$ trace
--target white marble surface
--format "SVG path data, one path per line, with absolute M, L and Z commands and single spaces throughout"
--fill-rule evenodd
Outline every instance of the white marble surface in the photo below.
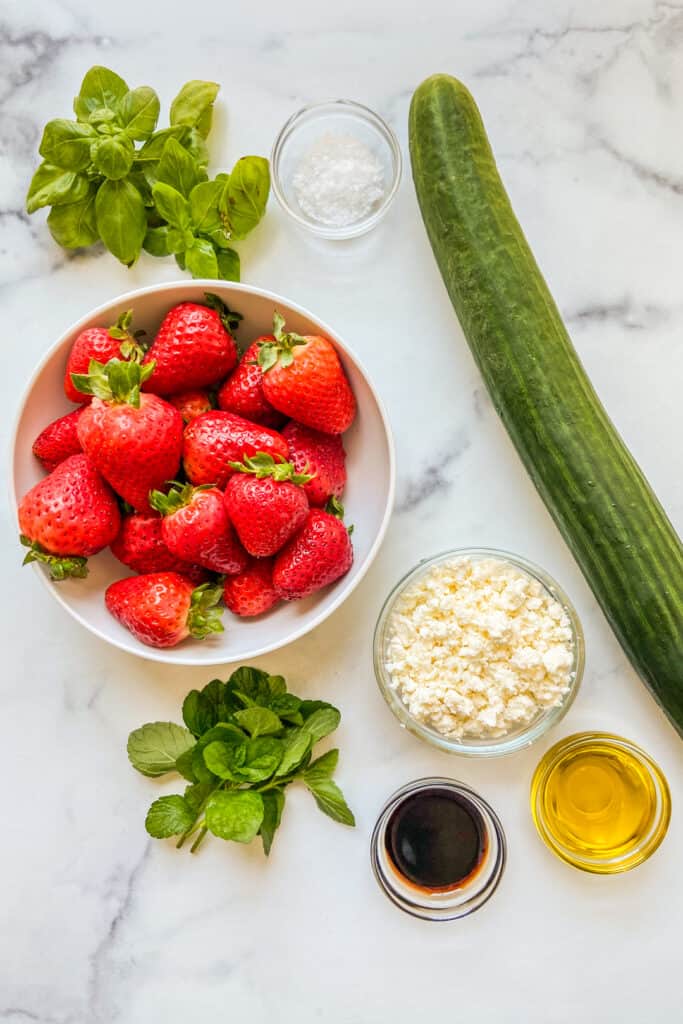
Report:
M 390 216 L 376 234 L 351 244 L 319 243 L 297 233 L 274 204 L 260 230 L 243 246 L 244 280 L 288 294 L 337 326 L 379 381 L 395 427 L 400 467 L 398 504 L 385 546 L 369 575 L 344 608 L 318 631 L 262 664 L 287 675 L 293 689 L 334 699 L 342 708 L 340 780 L 358 814 L 358 829 L 350 832 L 319 816 L 304 793 L 294 792 L 272 857 L 213 841 L 195 859 L 146 838 L 142 823 L 147 803 L 161 788 L 131 772 L 124 755 L 127 732 L 145 720 L 176 717 L 183 693 L 210 678 L 206 670 L 163 669 L 107 648 L 66 617 L 29 572 L 21 572 L 12 516 L 2 507 L 4 665 L 0 691 L 4 767 L 0 955 L 0 1021 L 82 1024 L 237 1020 L 345 1024 L 451 1017 L 472 1023 L 668 1022 L 679 1018 L 682 745 L 631 670 L 523 470 L 486 397 L 433 264 L 408 174 Z M 23 381 L 52 339 L 87 308 L 131 287 L 176 277 L 174 264 L 145 258 L 129 272 L 98 251 L 66 257 L 50 240 L 42 213 L 28 219 L 21 207 L 44 121 L 67 114 L 82 74 L 93 63 L 109 63 L 134 84 L 150 81 L 167 103 L 184 79 L 203 76 L 224 84 L 212 142 L 216 170 L 249 151 L 266 153 L 281 122 L 303 102 L 338 95 L 362 100 L 388 117 L 404 145 L 410 92 L 425 75 L 441 69 L 460 75 L 476 93 L 515 206 L 600 394 L 675 521 L 682 528 L 683 216 L 683 6 L 654 1 L 424 0 L 418 5 L 352 0 L 337 6 L 306 0 L 178 4 L 29 0 L 4 7 L 0 35 L 0 264 L 4 365 L 0 381 L 4 442 Z M 468 543 L 511 548 L 545 565 L 572 594 L 586 628 L 588 655 L 584 687 L 567 721 L 545 742 L 504 762 L 474 763 L 434 753 L 400 730 L 381 702 L 371 671 L 370 638 L 380 603 L 393 581 L 422 555 Z M 672 784 L 675 807 L 670 834 L 656 858 L 627 876 L 604 879 L 581 875 L 553 859 L 534 834 L 526 800 L 532 768 L 552 739 L 587 726 L 611 729 L 638 740 L 661 762 Z M 477 787 L 499 810 L 510 842 L 509 868 L 495 900 L 471 920 L 430 926 L 401 915 L 378 893 L 368 865 L 368 837 L 382 800 L 401 783 L 427 773 L 448 773 Z

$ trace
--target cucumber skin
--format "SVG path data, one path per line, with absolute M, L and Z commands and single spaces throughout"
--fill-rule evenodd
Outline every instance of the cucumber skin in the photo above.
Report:
M 608 417 L 588 379 L 522 231 L 502 184 L 478 109 L 466 86 L 448 75 L 434 75 L 419 86 L 412 98 L 409 121 L 410 155 L 415 186 L 425 226 L 452 303 L 495 406 L 536 487 L 564 537 L 627 656 L 677 730 L 683 737 L 683 546 L 660 503 Z

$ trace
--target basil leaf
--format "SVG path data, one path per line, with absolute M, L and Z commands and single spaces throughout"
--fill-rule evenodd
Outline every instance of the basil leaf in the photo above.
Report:
M 154 131 L 159 116 L 160 106 L 159 99 L 155 91 L 151 87 L 142 86 L 126 93 L 118 105 L 120 121 L 130 139 L 141 141 L 148 139 Z
M 162 156 L 163 150 L 167 142 L 170 138 L 181 139 L 187 134 L 187 128 L 182 125 L 177 125 L 155 132 L 136 153 L 136 162 L 143 163 L 158 162 Z
M 238 254 L 234 249 L 228 248 L 216 253 L 218 269 L 218 273 L 221 279 L 231 281 L 240 282 L 240 259 Z
M 153 186 L 152 194 L 157 211 L 168 223 L 183 230 L 187 229 L 190 224 L 189 204 L 182 194 L 173 187 L 160 181 Z
M 87 121 L 90 114 L 99 108 L 106 108 L 115 109 L 118 101 L 127 93 L 128 87 L 125 81 L 119 76 L 108 68 L 101 66 L 94 66 L 86 74 L 83 80 L 79 94 L 74 101 L 73 109 L 79 121 Z
M 264 818 L 264 808 L 261 794 L 248 790 L 227 792 L 221 791 L 215 793 L 209 798 L 206 808 L 206 827 L 215 835 L 223 839 L 246 843 L 251 842 L 258 832 Z
M 231 173 L 224 192 L 221 209 L 229 221 L 232 238 L 243 239 L 259 222 L 264 214 L 268 198 L 270 185 L 270 177 L 268 161 L 264 158 L 255 156 L 247 156 L 238 160 Z
M 90 153 L 91 143 L 97 138 L 96 133 L 92 127 L 78 122 L 61 119 L 56 119 L 47 123 L 44 130 L 39 149 L 41 156 L 49 163 L 66 170 L 77 171 L 85 170 L 89 166 L 91 159 Z
M 97 193 L 96 202 L 97 225 L 100 236 L 111 253 L 125 265 L 131 266 L 138 258 L 147 229 L 147 221 L 144 204 L 139 192 L 131 183 L 125 180 L 107 180 L 102 183 Z
M 305 770 L 303 774 L 304 781 L 315 785 L 317 783 L 332 776 L 337 766 L 339 755 L 339 749 L 332 749 L 311 763 Z
M 355 826 L 355 817 L 348 806 L 340 789 L 331 778 L 308 778 L 305 771 L 303 779 L 321 811 L 336 821 L 349 826 Z
M 135 153 L 133 142 L 123 134 L 120 134 L 99 139 L 91 148 L 91 157 L 93 165 L 102 175 L 111 180 L 118 180 L 126 177 L 132 166 Z
M 252 707 L 235 712 L 235 717 L 239 725 L 247 731 L 254 739 L 259 736 L 271 735 L 278 732 L 283 728 L 279 717 L 272 711 L 263 707 Z
M 219 204 L 223 188 L 219 182 L 213 181 L 206 181 L 198 184 L 192 190 L 189 197 L 190 211 L 193 227 L 197 232 L 209 235 L 213 232 L 223 232 L 222 224 L 219 209 Z
M 221 741 L 213 741 L 206 746 L 203 751 L 204 762 L 209 771 L 220 779 L 233 780 L 239 777 L 239 770 L 246 760 L 247 748 L 246 743 L 227 744 Z
M 285 793 L 278 788 L 261 794 L 263 803 L 264 812 L 260 832 L 265 855 L 269 856 L 275 833 L 280 824 L 285 802 Z
M 77 202 L 85 198 L 88 194 L 90 186 L 87 177 L 72 171 L 65 171 L 44 161 L 37 169 L 32 178 L 27 195 L 26 208 L 29 215 L 42 207 L 50 205 L 54 206 Z
M 90 246 L 99 239 L 95 208 L 96 204 L 96 188 L 92 186 L 90 191 L 85 198 L 77 202 L 52 207 L 47 219 L 48 227 L 55 241 L 64 248 L 77 248 Z
M 164 257 L 172 254 L 174 251 L 169 238 L 169 230 L 168 226 L 162 226 L 148 229 L 143 242 L 143 249 L 150 254 L 156 257 Z
M 207 179 L 206 173 L 176 139 L 170 137 L 165 145 L 156 170 L 156 179 L 173 187 L 184 196 L 188 197 L 193 188 L 200 182 Z
M 194 80 L 186 83 L 171 104 L 170 113 L 170 125 L 185 124 L 195 128 L 203 138 L 207 138 L 211 125 L 213 106 L 220 87 L 217 83 Z
M 276 778 L 290 774 L 300 766 L 309 753 L 314 742 L 312 735 L 303 728 L 294 728 L 285 736 L 283 754 L 282 759 L 275 774 Z
M 193 826 L 195 817 L 190 808 L 183 797 L 179 795 L 171 795 L 161 797 L 154 801 L 148 811 L 145 822 L 145 826 L 148 833 L 155 838 L 166 838 L 183 833 Z
M 154 204 L 152 196 L 151 189 L 143 172 L 135 170 L 135 163 L 132 169 L 128 176 L 128 181 L 137 189 L 140 194 L 144 204 L 148 208 L 153 208 Z
M 128 757 L 133 767 L 142 774 L 151 777 L 160 776 L 175 769 L 178 758 L 194 746 L 194 738 L 188 730 L 172 722 L 155 722 L 144 725 L 129 735 L 127 746 Z
M 184 253 L 186 269 L 190 271 L 194 278 L 205 278 L 216 279 L 218 275 L 216 253 L 211 243 L 207 239 L 196 238 L 193 244 Z
M 312 735 L 314 743 L 318 741 L 336 729 L 340 723 L 341 717 L 340 713 L 335 707 L 328 707 L 316 711 L 305 720 L 303 728 Z
M 181 139 L 182 144 L 187 151 L 201 169 L 205 169 L 209 161 L 209 154 L 208 147 L 201 133 L 195 128 L 187 128 L 186 126 L 186 133 Z

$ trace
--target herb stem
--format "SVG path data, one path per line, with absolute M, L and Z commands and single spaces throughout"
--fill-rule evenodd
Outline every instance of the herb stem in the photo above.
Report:
M 199 832 L 190 849 L 190 853 L 194 854 L 196 852 L 207 833 L 208 829 L 204 826 L 202 826 Z

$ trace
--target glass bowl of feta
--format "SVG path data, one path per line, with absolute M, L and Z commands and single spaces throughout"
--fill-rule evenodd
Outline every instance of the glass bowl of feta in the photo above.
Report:
M 584 635 L 578 616 L 563 588 L 544 570 L 518 555 L 491 549 L 454 549 L 421 561 L 394 586 L 381 611 L 374 635 L 374 667 L 381 694 L 403 728 L 446 752 L 475 757 L 501 756 L 527 747 L 563 718 L 577 694 L 584 668 Z

